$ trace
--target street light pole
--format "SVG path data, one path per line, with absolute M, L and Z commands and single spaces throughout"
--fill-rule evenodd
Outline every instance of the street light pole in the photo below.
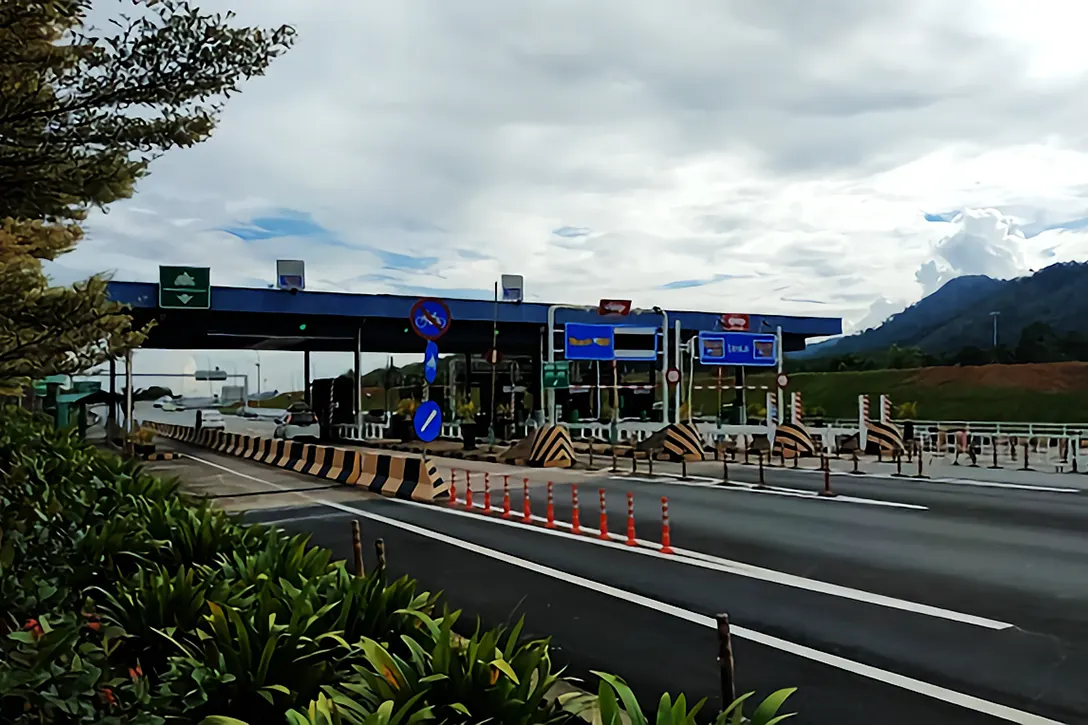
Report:
M 998 319 L 1000 315 L 1000 311 L 993 311 L 989 313 L 993 320 L 993 348 L 996 349 L 998 345 Z

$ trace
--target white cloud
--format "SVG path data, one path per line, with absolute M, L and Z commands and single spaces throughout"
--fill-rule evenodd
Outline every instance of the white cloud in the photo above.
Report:
M 1088 237 L 1076 227 L 1044 228 L 1087 216 L 1088 136 L 1083 130 L 1088 52 L 1078 36 L 1087 12 L 1063 2 L 999 0 L 897 3 L 845 0 L 744 3 L 690 0 L 666 4 L 571 0 L 426 2 L 274 0 L 243 4 L 201 0 L 208 10 L 236 9 L 242 22 L 297 25 L 299 44 L 231 101 L 212 141 L 157 161 L 136 198 L 90 220 L 88 239 L 54 271 L 60 280 L 108 268 L 124 279 L 154 280 L 158 263 L 211 263 L 215 283 L 257 286 L 271 280 L 276 257 L 305 258 L 310 287 L 393 293 L 403 286 L 486 291 L 500 272 L 523 273 L 529 298 L 593 303 L 602 296 L 631 297 L 638 303 L 716 310 L 841 315 L 854 328 L 875 324 L 884 311 L 911 302 L 951 275 L 978 273 L 1011 276 L 1052 261 L 1085 258 Z M 250 226 L 254 218 L 282 215 L 284 210 L 306 213 L 325 236 L 308 233 L 245 241 L 219 229 Z M 274 364 L 276 386 L 287 387 L 301 360 Z M 959 222 L 933 224 L 922 216 L 960 210 Z M 433 260 L 414 270 L 386 253 Z

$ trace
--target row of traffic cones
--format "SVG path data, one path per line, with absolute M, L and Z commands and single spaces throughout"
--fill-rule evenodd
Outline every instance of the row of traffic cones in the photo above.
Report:
M 528 477 L 523 479 L 522 512 L 518 518 L 511 507 L 509 475 L 504 474 L 501 510 L 500 517 L 507 520 L 517 518 L 524 524 L 533 524 L 533 519 Z M 475 511 L 477 507 L 474 502 L 470 471 L 464 470 L 465 492 L 463 504 L 459 504 L 457 489 L 457 469 L 451 470 L 449 508 L 457 508 L 463 505 L 466 510 Z M 667 497 L 661 497 L 662 515 L 661 544 L 659 551 L 669 554 L 674 553 L 671 542 Z M 581 526 L 578 484 L 571 484 L 571 503 L 572 507 L 570 530 L 572 534 L 579 535 L 584 532 Z M 634 510 L 634 493 L 627 492 L 627 524 L 625 544 L 629 546 L 637 546 Z M 604 488 L 598 490 L 600 507 L 598 537 L 602 540 L 612 540 L 608 530 L 606 493 Z M 547 498 L 545 528 L 556 529 L 553 482 L 549 481 L 547 485 Z M 492 505 L 490 473 L 484 472 L 483 504 L 482 512 L 489 515 L 495 513 Z

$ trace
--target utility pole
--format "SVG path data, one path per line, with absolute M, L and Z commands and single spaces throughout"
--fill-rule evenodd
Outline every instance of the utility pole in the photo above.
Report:
M 991 311 L 990 315 L 993 321 L 993 347 L 995 350 L 998 346 L 998 319 L 1000 315 L 1000 311 Z

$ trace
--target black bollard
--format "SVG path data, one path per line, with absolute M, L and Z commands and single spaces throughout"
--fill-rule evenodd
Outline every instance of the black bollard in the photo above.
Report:
M 681 476 L 681 480 L 688 480 L 687 469 L 687 460 L 685 455 L 681 461 L 682 467 Z
M 631 473 L 636 475 L 637 471 L 637 450 L 632 449 L 632 468 Z
M 852 450 L 852 455 L 853 467 L 850 473 L 855 474 L 860 474 L 861 472 L 859 469 L 859 458 L 858 451 L 856 448 Z
M 612 447 L 612 472 L 618 472 L 618 465 L 616 449 L 614 445 Z
M 648 453 L 648 472 L 649 476 L 653 477 L 653 471 L 654 451 L 650 450 Z
M 902 476 L 902 457 L 897 450 L 895 458 L 896 466 L 896 471 L 895 476 Z
M 800 449 L 799 448 L 794 452 L 793 461 L 793 468 L 795 469 L 799 468 Z
M 729 484 L 728 469 L 728 460 L 724 455 L 722 459 L 723 467 L 723 473 L 722 480 L 723 484 Z
M 992 439 L 992 465 L 988 468 L 993 469 L 1000 469 L 1001 467 L 998 461 L 998 447 L 996 439 Z
M 779 448 L 780 466 L 785 469 L 785 449 L 784 445 Z
M 750 465 L 750 451 L 749 447 L 746 441 L 744 451 L 744 465 Z
M 758 487 L 763 487 L 765 484 L 765 477 L 763 461 L 763 452 L 761 451 L 757 451 L 758 459 Z
M 1025 441 L 1023 445 L 1023 467 L 1019 470 L 1028 471 L 1032 470 L 1029 463 L 1029 443 Z

